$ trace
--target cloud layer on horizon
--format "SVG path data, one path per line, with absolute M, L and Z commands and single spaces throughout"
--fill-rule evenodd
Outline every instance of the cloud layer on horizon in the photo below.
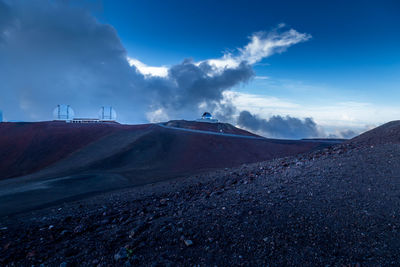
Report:
M 307 137 L 310 138 L 320 137 L 324 135 L 318 128 L 316 123 L 314 122 L 312 118 L 306 118 L 303 120 L 295 118 L 288 116 L 284 117 L 277 115 L 273 116 L 268 119 L 263 119 L 246 111 L 241 111 L 238 120 L 238 125 L 242 127 L 253 131 L 259 133 L 263 134 L 269 137 L 278 138 L 290 138 L 299 139 Z

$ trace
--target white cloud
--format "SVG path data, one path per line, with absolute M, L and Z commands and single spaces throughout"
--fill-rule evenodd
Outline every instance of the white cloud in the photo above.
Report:
M 128 57 L 127 59 L 130 65 L 131 66 L 135 66 L 140 73 L 146 76 L 153 76 L 164 77 L 168 76 L 168 67 L 164 66 L 159 67 L 149 66 L 134 58 L 132 58 Z
M 298 104 L 295 100 L 278 98 L 276 97 L 231 91 L 225 91 L 224 96 L 225 100 L 231 102 L 240 111 L 246 110 L 263 118 L 268 118 L 273 115 L 290 116 L 300 118 L 312 117 L 317 124 L 322 127 L 328 133 L 334 133 L 341 130 L 348 129 L 352 129 L 358 131 L 367 130 L 373 126 L 377 126 L 386 122 L 398 119 L 400 116 L 400 111 L 397 107 L 383 106 L 370 103 L 352 101 L 344 102 L 333 102 L 327 105 L 311 104 Z
M 209 59 L 195 63 L 196 65 L 200 65 L 201 63 L 206 62 L 213 67 L 213 72 L 219 72 L 227 68 L 237 68 L 243 61 L 251 65 L 258 63 L 263 59 L 277 53 L 283 52 L 289 47 L 295 44 L 309 40 L 311 35 L 304 33 L 300 33 L 293 29 L 288 30 L 284 32 L 278 32 L 278 29 L 284 27 L 284 25 L 279 25 L 277 29 L 269 33 L 261 32 L 254 33 L 250 38 L 250 42 L 242 48 L 237 49 L 238 53 L 235 55 L 231 53 L 225 53 L 221 58 L 213 59 Z M 127 59 L 130 65 L 134 65 L 139 71 L 141 73 L 145 75 L 152 76 L 166 77 L 168 74 L 168 67 L 164 66 L 159 67 L 149 66 L 134 58 L 128 58 Z M 268 79 L 268 76 L 258 76 L 257 79 Z M 210 72 L 210 76 L 214 75 Z
M 237 92 L 233 91 L 226 91 L 223 93 L 224 99 L 231 101 L 234 105 L 240 109 L 247 110 L 263 110 L 267 108 L 270 109 L 293 109 L 300 108 L 300 105 L 281 99 L 275 97 L 246 93 Z
M 170 119 L 165 111 L 161 108 L 154 110 L 146 113 L 146 116 L 149 122 L 154 123 L 160 122 L 162 121 L 166 121 L 170 120 Z
M 263 80 L 267 80 L 271 78 L 268 76 L 256 76 L 255 79 Z
M 251 41 L 244 47 L 238 49 L 239 53 L 238 55 L 234 55 L 231 53 L 226 53 L 223 57 L 216 59 L 210 59 L 205 61 L 217 69 L 229 67 L 237 67 L 242 61 L 252 65 L 259 62 L 264 58 L 268 57 L 276 53 L 284 52 L 289 47 L 295 44 L 309 40 L 311 35 L 304 33 L 300 33 L 293 29 L 290 30 L 280 33 L 276 30 L 268 33 L 262 32 L 254 33 L 250 38 Z
M 304 33 L 300 33 L 293 29 L 287 31 L 280 34 L 275 32 L 270 33 L 266 35 L 263 33 L 256 33 L 251 36 L 251 41 L 244 49 L 240 49 L 241 53 L 240 57 L 239 57 L 242 61 L 246 61 L 251 64 L 257 63 L 264 58 L 269 56 L 277 52 L 282 52 L 287 48 L 297 43 L 309 40 L 312 36 Z

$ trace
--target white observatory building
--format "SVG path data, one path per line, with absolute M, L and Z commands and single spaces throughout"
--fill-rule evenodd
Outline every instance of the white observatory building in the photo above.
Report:
M 61 105 L 57 105 L 53 112 L 54 119 L 57 121 L 61 121 L 70 122 L 73 120 L 74 116 L 74 112 L 70 105 L 60 104 Z
M 116 119 L 117 115 L 115 109 L 111 107 L 104 106 L 100 108 L 98 118 L 74 118 L 72 121 L 72 123 L 116 123 Z
M 114 108 L 110 106 L 103 106 L 99 111 L 99 120 L 102 122 L 115 122 L 117 117 L 117 114 Z
M 213 119 L 212 114 L 208 112 L 204 112 L 201 118 L 196 120 L 196 121 L 201 122 L 216 123 L 219 121 L 217 119 Z
M 54 120 L 57 121 L 61 121 L 69 123 L 116 123 L 116 119 L 117 115 L 115 109 L 111 107 L 101 107 L 98 118 L 79 118 L 75 117 L 75 114 L 73 110 L 70 105 L 66 105 L 62 104 L 63 105 L 57 105 L 57 106 L 53 112 Z

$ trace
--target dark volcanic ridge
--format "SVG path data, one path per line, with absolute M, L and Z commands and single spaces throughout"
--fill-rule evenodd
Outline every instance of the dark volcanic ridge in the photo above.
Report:
M 156 124 L 132 125 L 108 124 L 75 124 L 59 122 L 19 123 L 0 123 L 0 179 L 15 177 L 30 174 L 44 170 L 45 174 L 68 174 L 91 170 L 112 171 L 128 174 L 137 170 L 141 172 L 157 170 L 161 172 L 173 173 L 191 170 L 234 166 L 243 163 L 255 162 L 309 151 L 330 144 L 325 142 L 278 140 L 262 138 L 228 124 L 179 121 L 166 122 L 164 128 Z
M 358 139 L 331 147 L 298 155 L 230 168 L 98 196 L 84 201 L 68 203 L 43 210 L 3 219 L 0 228 L 0 265 L 57 265 L 61 264 L 91 266 L 129 265 L 152 266 L 238 266 L 397 266 L 400 262 L 400 210 L 400 144 L 390 141 L 392 137 L 381 136 L 380 140 L 388 140 L 384 142 L 371 142 L 366 146 L 358 146 Z M 388 125 L 384 126 L 363 137 L 369 139 Z M 396 123 L 399 131 L 400 123 Z
M 168 122 L 162 123 L 164 125 L 170 127 L 186 129 L 205 131 L 207 131 L 219 133 L 232 134 L 248 136 L 261 137 L 257 135 L 242 129 L 240 129 L 228 123 L 221 123 L 201 122 L 181 120 L 173 120 Z
M 370 146 L 384 144 L 400 144 L 400 121 L 393 121 L 368 131 L 350 140 L 351 143 L 360 146 Z
M 79 156 L 85 150 L 86 156 L 68 167 L 69 170 L 83 169 L 101 165 L 105 162 L 108 169 L 115 168 L 128 172 L 119 162 L 115 166 L 111 166 L 116 160 L 125 162 L 131 166 L 145 166 L 144 169 L 150 169 L 152 164 L 155 168 L 163 168 L 155 165 L 167 164 L 178 171 L 183 168 L 190 170 L 204 168 L 227 167 L 243 163 L 254 162 L 307 151 L 319 146 L 304 142 L 283 142 L 268 139 L 260 140 L 233 139 L 223 133 L 245 136 L 256 136 L 246 131 L 236 128 L 229 124 L 180 121 L 172 121 L 164 124 L 176 128 L 164 129 L 156 124 L 134 125 L 106 124 L 75 124 L 60 122 L 21 123 L 0 123 L 0 179 L 15 177 L 33 173 L 55 164 L 60 167 L 62 160 Z M 180 132 L 179 128 L 212 132 L 217 132 L 222 136 L 213 136 L 198 132 Z
M 18 176 L 0 181 L 0 215 L 13 214 L 47 206 L 64 201 L 69 201 L 108 191 L 152 183 L 193 174 L 223 167 L 233 167 L 245 163 L 252 163 L 306 152 L 332 145 L 328 142 L 297 141 L 268 139 L 249 135 L 237 135 L 245 131 L 227 126 L 234 134 L 216 133 L 204 127 L 209 123 L 193 122 L 201 131 L 173 128 L 156 124 L 138 125 L 98 124 L 73 124 L 57 122 L 43 122 L 45 123 L 0 124 L 0 146 L 3 152 L 0 156 L 2 178 Z M 216 127 L 215 123 L 209 127 Z

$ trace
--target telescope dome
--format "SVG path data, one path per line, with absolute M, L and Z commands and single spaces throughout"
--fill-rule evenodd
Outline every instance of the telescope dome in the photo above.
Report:
M 74 112 L 70 105 L 60 104 L 61 105 L 57 105 L 53 112 L 53 117 L 54 115 L 55 120 L 63 120 L 68 121 L 73 119 L 75 114 L 74 113 Z
M 103 121 L 115 121 L 117 117 L 117 113 L 116 113 L 115 109 L 110 106 L 103 106 L 99 111 L 99 119 Z

